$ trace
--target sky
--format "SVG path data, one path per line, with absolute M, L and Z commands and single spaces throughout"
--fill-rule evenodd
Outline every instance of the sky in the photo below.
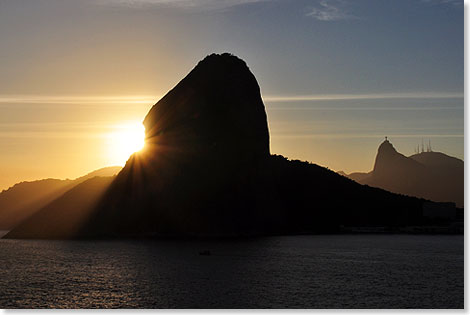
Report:
M 371 171 L 377 148 L 386 135 L 400 153 L 411 156 L 419 143 L 431 141 L 433 149 L 464 159 L 464 1 L 441 0 L 172 0 L 0 0 L 0 191 L 20 181 L 47 178 L 74 178 L 104 166 L 124 164 L 136 141 L 124 134 L 138 135 L 142 132 L 140 123 L 152 105 L 183 78 L 198 62 L 210 53 L 230 52 L 245 60 L 258 81 L 266 107 L 271 139 L 271 152 L 293 159 L 305 160 L 339 171 Z

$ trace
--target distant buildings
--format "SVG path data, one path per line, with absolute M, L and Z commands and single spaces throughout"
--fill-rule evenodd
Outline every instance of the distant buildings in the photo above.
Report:
M 454 202 L 423 202 L 423 216 L 427 218 L 434 219 L 444 219 L 455 220 L 457 215 L 457 210 Z

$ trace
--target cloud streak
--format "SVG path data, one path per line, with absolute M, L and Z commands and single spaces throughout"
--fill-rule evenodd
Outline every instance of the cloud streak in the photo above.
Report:
M 75 104 L 79 105 L 112 104 L 141 104 L 145 105 L 154 104 L 164 95 L 119 95 L 97 96 L 90 95 L 88 96 L 66 95 L 0 95 L 0 104 Z M 395 93 L 350 94 L 322 94 L 300 95 L 263 95 L 263 100 L 267 102 L 293 102 L 312 101 L 357 100 L 375 99 L 379 100 L 384 99 L 456 99 L 465 97 L 463 93 L 441 92 L 413 92 L 401 93 L 397 92 Z
M 99 0 L 98 4 L 105 5 L 112 5 L 131 8 L 163 7 L 191 10 L 191 9 L 206 10 L 223 10 L 231 8 L 237 6 L 260 2 L 265 2 L 270 0 Z
M 421 0 L 422 4 L 423 3 L 434 5 L 450 5 L 456 7 L 460 7 L 464 5 L 464 1 L 462 0 Z
M 322 111 L 435 111 L 458 110 L 463 110 L 463 104 L 462 107 L 453 106 L 431 107 L 393 107 L 389 106 L 385 107 L 349 107 L 345 106 L 339 107 L 295 107 L 290 106 L 284 107 L 269 107 L 268 111 Z
M 118 95 L 102 96 L 93 96 L 57 95 L 0 95 L 0 104 L 78 104 L 85 105 L 92 104 L 90 105 L 99 104 L 154 104 L 163 96 L 148 96 L 135 95 L 127 96 L 129 95 L 122 96 Z
M 424 93 L 415 92 L 413 93 L 393 93 L 371 94 L 326 94 L 304 95 L 276 96 L 267 96 L 263 97 L 264 100 L 270 102 L 285 102 L 308 101 L 317 101 L 340 100 L 354 100 L 377 99 L 447 99 L 462 98 L 464 97 L 463 93 L 431 92 L 422 92 Z
M 384 134 L 372 134 L 350 133 L 335 134 L 323 133 L 310 133 L 304 134 L 294 133 L 288 134 L 276 133 L 272 133 L 271 137 L 280 138 L 309 139 L 313 138 L 324 139 L 346 139 L 365 138 L 382 139 Z M 388 134 L 388 137 L 393 138 L 464 138 L 464 134 Z
M 357 17 L 353 15 L 349 14 L 345 8 L 346 2 L 339 0 L 322 0 L 318 2 L 317 6 L 311 9 L 309 13 L 306 14 L 307 16 L 312 17 L 320 21 L 334 21 L 350 19 L 356 19 Z

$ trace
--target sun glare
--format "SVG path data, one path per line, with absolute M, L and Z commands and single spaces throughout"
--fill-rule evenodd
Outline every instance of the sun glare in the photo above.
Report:
M 124 165 L 132 153 L 139 151 L 144 148 L 145 130 L 141 122 L 137 121 L 138 122 L 128 122 L 119 124 L 115 126 L 113 131 L 108 135 L 110 162 L 111 164 L 120 165 Z

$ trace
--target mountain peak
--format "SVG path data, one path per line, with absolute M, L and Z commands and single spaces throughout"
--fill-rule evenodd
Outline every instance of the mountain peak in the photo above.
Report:
M 379 145 L 378 152 L 376 158 L 373 172 L 375 176 L 381 177 L 382 176 L 394 176 L 398 174 L 393 174 L 397 167 L 405 169 L 419 163 L 413 160 L 409 159 L 405 156 L 397 151 L 389 140 L 387 138 Z
M 464 163 L 462 160 L 452 157 L 440 152 L 423 152 L 407 157 L 396 150 L 387 138 L 379 146 L 375 162 L 374 168 L 370 175 L 366 174 L 359 176 L 355 174 L 350 174 L 349 177 L 354 179 L 361 183 L 385 189 L 390 191 L 419 197 L 441 202 L 446 202 L 450 201 L 454 202 L 459 206 L 463 206 L 464 196 L 463 185 Z
M 387 137 L 380 145 L 378 149 L 378 154 L 393 154 L 398 153 L 390 141 L 389 141 Z
M 195 68 L 202 67 L 220 67 L 227 66 L 244 67 L 248 69 L 246 62 L 234 55 L 226 52 L 221 54 L 213 53 L 207 56 L 203 60 L 199 61 Z
M 159 101 L 154 105 L 145 118 L 144 123 L 146 130 L 146 141 L 147 147 L 157 149 L 165 146 L 174 159 L 184 155 L 207 160 L 208 157 L 221 161 L 250 160 L 261 158 L 267 158 L 269 154 L 269 136 L 267 118 L 258 83 L 244 61 L 237 57 L 228 53 L 210 55 L 201 60 L 192 71 Z M 174 147 L 179 149 L 171 151 Z

